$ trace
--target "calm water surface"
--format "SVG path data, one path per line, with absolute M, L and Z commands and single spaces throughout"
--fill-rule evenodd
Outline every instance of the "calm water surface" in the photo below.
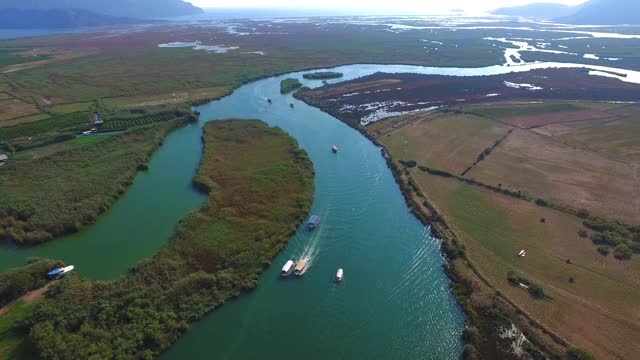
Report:
M 257 118 L 284 129 L 309 153 L 316 169 L 316 189 L 312 212 L 321 216 L 321 225 L 313 234 L 301 229 L 261 278 L 256 291 L 226 305 L 197 324 L 163 357 L 167 359 L 207 358 L 226 359 L 246 359 L 303 356 L 307 359 L 367 358 L 372 359 L 457 359 L 461 350 L 460 337 L 464 317 L 447 287 L 437 240 L 408 211 L 398 188 L 377 147 L 357 132 L 329 115 L 287 96 L 279 95 L 279 82 L 284 76 L 258 81 L 241 87 L 230 96 L 200 107 L 202 122 L 174 131 L 152 158 L 150 171 L 138 175 L 133 186 L 96 224 L 79 233 L 33 249 L 0 248 L 0 271 L 22 264 L 28 256 L 43 256 L 62 259 L 75 266 L 81 275 L 95 279 L 112 279 L 120 276 L 142 259 L 153 255 L 168 239 L 178 221 L 203 203 L 204 197 L 191 189 L 191 181 L 201 156 L 201 128 L 206 121 L 229 118 Z M 629 82 L 640 82 L 640 72 L 575 64 L 541 63 L 514 67 L 495 66 L 475 69 L 435 68 L 409 66 L 355 65 L 338 67 L 347 80 L 380 71 L 469 76 L 488 75 L 550 67 L 582 67 L 620 77 Z M 310 255 L 313 264 L 303 278 L 280 279 L 277 272 L 287 259 L 296 259 Z M 333 282 L 337 268 L 345 268 L 345 280 L 341 285 Z M 320 86 L 322 82 L 302 80 L 299 74 L 292 74 L 310 86 Z M 335 156 L 329 149 L 334 144 L 340 148 Z M 266 97 L 273 98 L 273 104 L 267 104 Z

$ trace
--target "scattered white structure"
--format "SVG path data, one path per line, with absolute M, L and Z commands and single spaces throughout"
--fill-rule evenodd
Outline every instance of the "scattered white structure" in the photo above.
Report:
M 286 277 L 288 277 L 293 271 L 294 267 L 294 263 L 292 260 L 288 260 L 283 267 L 281 271 L 281 276 Z

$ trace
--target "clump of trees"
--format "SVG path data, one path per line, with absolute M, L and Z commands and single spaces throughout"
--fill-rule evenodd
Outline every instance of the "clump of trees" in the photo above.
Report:
M 48 283 L 47 273 L 53 269 L 64 266 L 64 263 L 58 260 L 34 258 L 30 258 L 24 266 L 14 268 L 0 274 L 0 307 L 4 306 L 24 295 L 28 292 L 42 287 Z
M 578 348 L 574 347 L 570 347 L 566 352 L 567 358 L 569 360 L 596 360 L 595 356 L 591 353 L 585 350 Z
M 288 78 L 283 80 L 282 79 L 280 86 L 280 90 L 281 94 L 286 94 L 297 89 L 302 87 L 302 84 L 298 79 L 294 78 Z
M 515 286 L 519 286 L 523 285 L 527 287 L 527 290 L 531 296 L 537 299 L 543 299 L 547 297 L 545 293 L 543 288 L 537 284 L 534 283 L 515 271 L 508 271 L 507 278 L 510 283 Z
M 399 160 L 400 163 L 404 166 L 408 168 L 413 168 L 417 166 L 417 162 L 413 160 L 409 160 L 405 161 L 403 160 Z
M 583 211 L 579 211 L 577 215 L 581 217 L 588 216 L 583 222 L 584 227 L 592 231 L 590 237 L 593 243 L 598 246 L 597 251 L 604 256 L 608 255 L 612 250 L 615 258 L 621 260 L 627 260 L 631 259 L 634 253 L 640 253 L 640 226 L 631 226 L 618 221 L 610 220 L 592 216 Z M 587 237 L 588 233 L 583 229 L 578 232 L 579 237 Z
M 308 73 L 303 75 L 303 78 L 307 79 L 318 80 L 330 79 L 339 78 L 343 77 L 343 73 L 339 72 L 315 72 L 313 73 Z

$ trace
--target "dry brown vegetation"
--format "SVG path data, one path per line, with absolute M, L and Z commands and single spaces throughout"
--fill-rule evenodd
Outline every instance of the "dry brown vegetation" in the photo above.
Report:
M 589 240 L 578 237 L 577 232 L 581 228 L 581 220 L 572 215 L 526 202 L 516 200 L 507 196 L 415 170 L 413 176 L 430 201 L 437 205 L 466 246 L 469 259 L 494 286 L 536 319 L 571 343 L 594 351 L 603 358 L 628 358 L 640 349 L 633 339 L 640 335 L 640 318 L 636 312 L 640 297 L 636 282 L 640 260 L 636 258 L 630 263 L 599 255 Z M 541 285 L 552 300 L 535 300 L 525 291 L 508 283 L 506 275 L 509 270 L 517 270 L 527 278 Z M 521 258 L 516 255 L 522 249 L 526 249 L 526 256 Z M 540 222 L 541 217 L 546 219 L 544 224 Z
M 436 111 L 434 112 L 418 113 L 390 119 L 392 132 L 383 134 L 390 125 L 380 123 L 371 125 L 370 130 L 385 144 L 396 159 L 401 160 L 413 160 L 420 164 L 429 166 L 459 174 L 472 164 L 478 155 L 486 148 L 491 146 L 509 131 L 510 127 L 487 119 L 469 114 L 446 114 Z M 427 140 L 429 146 L 424 146 Z
M 640 218 L 640 181 L 635 176 L 635 167 L 630 164 L 618 161 L 594 152 L 587 151 L 529 132 L 517 129 L 486 159 L 473 168 L 468 176 L 494 186 L 500 184 L 508 188 L 520 190 L 537 197 L 565 204 L 577 209 L 585 209 L 606 217 L 624 220 L 630 223 L 638 222 Z
M 535 129 L 523 129 L 508 124 L 524 125 L 517 113 L 496 109 L 508 107 L 508 102 L 481 106 L 486 112 L 478 115 L 476 107 L 456 107 L 457 111 L 420 113 L 386 119 L 367 127 L 367 132 L 385 146 L 395 161 L 411 161 L 458 175 L 461 166 L 473 163 L 479 152 L 506 132 L 512 130 L 500 144 L 460 180 L 430 174 L 416 167 L 407 168 L 417 187 L 466 247 L 466 256 L 480 275 L 466 270 L 465 261 L 455 260 L 456 272 L 475 290 L 470 298 L 476 308 L 496 304 L 495 290 L 510 299 L 527 315 L 570 344 L 591 350 L 602 359 L 631 358 L 640 351 L 640 344 L 635 340 L 640 334 L 640 316 L 637 312 L 640 295 L 637 279 L 640 273 L 640 259 L 635 257 L 627 261 L 600 255 L 590 240 L 579 236 L 583 220 L 573 214 L 543 206 L 464 182 L 464 178 L 472 178 L 500 189 L 523 190 L 532 197 L 568 204 L 574 208 L 586 208 L 595 213 L 637 224 L 639 219 L 640 180 L 635 177 L 640 141 L 633 135 L 640 112 L 627 105 L 595 103 L 576 103 L 571 117 L 588 109 L 595 115 L 559 124 L 561 110 L 570 107 L 533 104 L 529 106 L 548 108 L 536 116 L 527 114 L 529 124 L 539 124 Z M 507 273 L 514 270 L 544 289 L 547 300 L 534 299 L 527 291 L 507 282 Z M 515 312 L 510 318 L 549 350 L 564 346 L 538 334 L 536 327 Z M 564 126 L 559 136 L 549 136 L 549 128 Z M 526 257 L 516 256 L 521 249 L 526 250 Z M 491 288 L 487 288 L 477 275 L 487 281 Z
M 13 99 L 0 100 L 0 123 L 8 120 L 20 117 L 36 114 L 40 112 L 34 104 L 30 103 L 17 99 L 13 98 Z

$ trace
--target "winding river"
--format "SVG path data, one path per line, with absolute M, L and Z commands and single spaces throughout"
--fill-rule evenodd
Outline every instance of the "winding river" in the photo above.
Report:
M 316 190 L 312 212 L 321 216 L 321 224 L 315 232 L 300 230 L 261 278 L 257 290 L 229 303 L 196 324 L 163 358 L 168 359 L 212 358 L 219 359 L 245 359 L 302 356 L 306 359 L 457 359 L 461 351 L 460 335 L 465 319 L 448 288 L 448 281 L 441 268 L 444 261 L 439 252 L 438 240 L 409 212 L 398 188 L 377 147 L 359 133 L 331 116 L 279 92 L 279 81 L 288 76 L 302 77 L 298 73 L 257 81 L 241 87 L 229 96 L 200 107 L 202 122 L 174 131 L 152 158 L 150 171 L 139 174 L 130 190 L 94 225 L 77 234 L 32 249 L 0 248 L 0 271 L 23 263 L 28 255 L 60 258 L 76 266 L 81 275 L 95 279 L 111 279 L 125 275 L 128 269 L 163 245 L 180 219 L 203 204 L 204 197 L 191 189 L 191 182 L 200 158 L 202 125 L 207 121 L 229 118 L 257 118 L 288 131 L 310 155 L 316 169 Z M 576 64 L 539 63 L 512 67 L 498 66 L 470 69 L 383 65 L 352 65 L 330 69 L 344 73 L 347 80 L 381 71 L 468 76 L 489 75 L 551 67 L 583 67 L 594 71 L 594 75 L 619 77 L 623 81 L 640 82 L 640 73 L 627 70 Z M 279 279 L 280 266 L 289 259 L 296 259 L 304 255 L 312 256 L 312 265 L 303 278 Z M 333 280 L 337 268 L 345 268 L 345 281 L 338 285 Z M 310 87 L 321 86 L 321 81 L 301 80 Z M 331 153 L 330 148 L 335 143 L 340 149 L 337 155 Z M 274 104 L 266 103 L 269 96 Z

